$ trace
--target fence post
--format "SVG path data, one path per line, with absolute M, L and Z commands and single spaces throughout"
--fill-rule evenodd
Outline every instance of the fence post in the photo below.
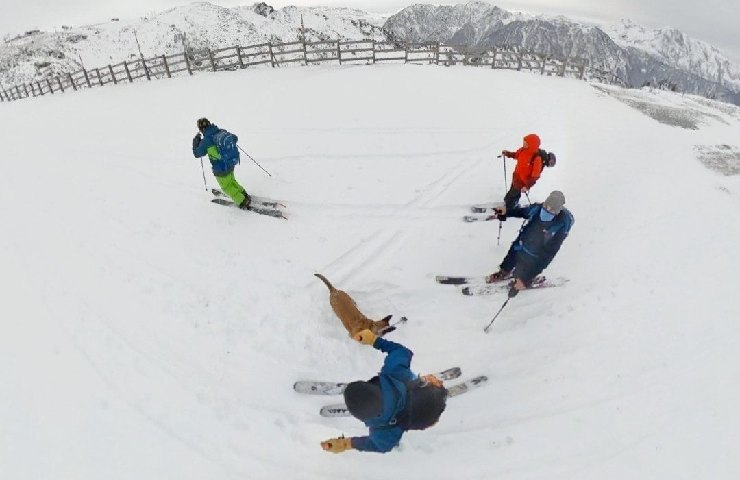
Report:
M 168 64 L 167 59 L 165 55 L 162 55 L 162 58 L 168 78 L 171 78 L 171 73 Z
M 141 58 L 141 62 L 143 67 L 148 81 L 152 80 L 151 79 L 149 71 L 146 64 L 146 61 L 142 54 Z
M 212 51 L 210 49 L 207 49 L 210 61 L 212 67 L 212 71 L 216 72 L 216 66 Z
M 17 96 L 17 97 L 19 100 L 23 98 L 21 94 L 21 92 L 18 86 L 16 84 L 15 88 Z
M 546 62 L 547 57 L 543 55 L 543 56 L 540 57 L 542 61 L 542 65 L 540 69 L 541 73 L 541 75 L 544 75 L 545 70 Z
M 272 45 L 271 42 L 268 42 L 269 51 L 271 60 L 271 64 L 273 68 L 276 66 L 276 63 Z
M 128 66 L 127 61 L 124 60 L 124 66 L 129 82 L 132 83 L 133 81 L 130 71 L 129 67 Z
M 517 71 L 521 71 L 522 65 L 523 55 L 522 51 L 519 51 L 518 53 L 517 66 Z
M 70 83 L 75 91 L 77 90 L 77 88 L 70 72 L 69 74 L 68 72 L 67 76 L 70 82 Z
M 342 64 L 341 51 L 340 45 L 340 41 L 338 38 L 337 43 L 337 52 L 338 60 L 340 65 Z
M 563 77 L 564 77 L 567 63 L 568 59 L 566 58 L 563 62 L 559 70 L 558 75 L 558 76 Z
M 405 52 L 404 61 L 405 64 L 408 63 L 408 59 L 409 53 L 410 44 L 407 42 L 405 42 L 404 45 Z
M 440 50 L 441 44 L 440 42 L 436 42 L 435 47 L 435 64 L 438 65 L 439 65 L 440 55 Z
M 114 72 L 111 65 L 109 64 L 108 68 L 112 78 L 112 80 L 115 86 L 117 84 L 117 80 Z
M 491 68 L 494 69 L 495 69 L 497 50 L 495 46 L 493 47 L 492 56 L 492 64 Z
M 64 93 L 65 91 L 63 85 L 61 81 L 61 77 L 59 76 L 56 77 L 56 78 L 61 92 Z
M 582 80 L 584 78 L 585 68 L 585 62 L 582 62 L 580 66 L 579 67 L 579 74 L 578 78 Z
M 85 77 L 88 88 L 91 88 L 91 84 L 88 72 L 87 70 L 83 68 L 83 72 Z
M 246 68 L 245 67 L 242 56 L 241 51 L 241 47 L 239 46 L 237 46 L 237 54 L 241 70 L 242 69 Z
M 184 53 L 183 53 L 186 65 L 189 75 L 193 75 L 189 59 L 186 50 L 184 50 Z
M 303 53 L 304 57 L 304 65 L 306 66 L 308 65 L 307 58 L 307 49 L 305 40 L 305 36 L 302 40 Z
M 104 84 L 102 80 L 102 79 L 99 68 L 96 68 L 96 72 L 98 80 L 100 86 L 103 86 Z
M 26 98 L 28 98 L 30 96 L 28 92 L 27 85 L 25 84 L 23 84 L 24 88 L 24 90 Z
M 46 79 L 49 89 L 50 93 L 54 94 L 54 92 L 49 78 Z

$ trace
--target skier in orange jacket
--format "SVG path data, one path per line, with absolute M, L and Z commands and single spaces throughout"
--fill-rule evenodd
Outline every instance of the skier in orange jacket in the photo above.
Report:
M 515 152 L 504 150 L 501 155 L 508 158 L 515 158 L 517 162 L 512 178 L 511 186 L 504 198 L 504 202 L 507 210 L 515 207 L 518 203 L 521 196 L 522 192 L 527 193 L 540 177 L 543 167 L 543 158 L 541 158 L 540 147 L 541 142 L 539 136 L 535 134 L 529 134 L 523 138 L 523 145 Z

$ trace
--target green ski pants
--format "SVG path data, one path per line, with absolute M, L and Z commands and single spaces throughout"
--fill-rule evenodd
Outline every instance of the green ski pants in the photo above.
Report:
M 223 192 L 229 196 L 236 205 L 241 204 L 245 198 L 245 189 L 236 181 L 233 171 L 223 176 L 216 176 L 216 179 Z

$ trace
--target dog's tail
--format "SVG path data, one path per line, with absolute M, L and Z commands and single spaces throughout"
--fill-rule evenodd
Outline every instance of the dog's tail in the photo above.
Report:
M 313 274 L 320 279 L 328 288 L 330 292 L 336 290 L 334 286 L 330 283 L 328 279 L 324 276 L 322 274 L 316 273 L 317 274 Z

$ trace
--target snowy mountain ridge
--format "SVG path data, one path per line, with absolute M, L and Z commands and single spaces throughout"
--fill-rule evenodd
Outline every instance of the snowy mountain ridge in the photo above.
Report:
M 651 31 L 628 21 L 609 26 L 595 25 L 574 21 L 564 16 L 514 14 L 486 2 L 477 1 L 451 6 L 413 5 L 390 17 L 384 26 L 394 38 L 416 41 L 436 41 L 465 44 L 482 49 L 500 45 L 510 45 L 562 57 L 578 56 L 587 59 L 594 67 L 614 73 L 628 85 L 635 86 L 665 82 L 681 91 L 699 94 L 740 104 L 740 67 L 714 47 L 706 43 L 692 39 L 678 30 L 667 28 Z
M 7 87 L 77 70 L 83 67 L 93 68 L 139 57 L 139 47 L 144 57 L 181 52 L 184 48 L 215 48 L 271 42 L 286 42 L 299 40 L 302 18 L 307 40 L 372 38 L 378 40 L 419 41 L 436 41 L 467 45 L 482 49 L 500 45 L 509 45 L 562 57 L 583 57 L 595 67 L 615 74 L 628 85 L 664 82 L 680 90 L 740 104 L 740 67 L 714 47 L 671 28 L 650 30 L 626 20 L 616 25 L 592 25 L 571 20 L 564 16 L 535 15 L 508 11 L 484 1 L 471 2 L 450 6 L 418 4 L 407 7 L 389 17 L 352 8 L 332 7 L 285 7 L 278 10 L 263 2 L 231 8 L 200 2 L 174 8 L 135 20 L 119 20 L 79 27 L 64 26 L 57 32 L 30 31 L 0 43 L 0 84 Z
M 139 44 L 144 57 L 182 52 L 185 48 L 200 49 L 208 47 L 214 49 L 236 45 L 244 46 L 267 42 L 288 42 L 299 40 L 302 17 L 307 40 L 346 39 L 372 38 L 380 40 L 387 38 L 382 29 L 384 17 L 354 9 L 330 7 L 287 7 L 277 10 L 263 2 L 228 9 L 205 1 L 174 8 L 135 20 L 113 20 L 109 22 L 79 27 L 62 26 L 61 31 L 51 32 L 30 31 L 13 38 L 7 38 L 0 46 L 0 82 L 6 87 L 80 69 L 83 65 L 89 69 L 139 57 Z
M 727 81 L 740 87 L 740 65 L 733 62 L 717 48 L 706 42 L 694 39 L 676 29 L 669 27 L 665 27 L 653 30 L 647 29 L 627 19 L 623 19 L 621 23 L 602 26 L 604 30 L 619 46 L 636 48 L 663 60 L 668 64 L 694 73 L 704 78 L 716 78 L 720 83 Z

